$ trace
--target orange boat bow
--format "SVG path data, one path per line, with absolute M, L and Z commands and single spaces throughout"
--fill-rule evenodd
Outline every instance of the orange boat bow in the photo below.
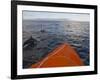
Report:
M 80 58 L 76 51 L 69 45 L 65 43 L 59 46 L 53 51 L 50 53 L 49 54 L 49 55 L 39 62 L 35 64 L 31 64 L 33 65 L 30 67 L 34 68 L 38 68 L 49 67 L 59 67 L 74 66 L 80 66 L 84 65 L 82 60 Z

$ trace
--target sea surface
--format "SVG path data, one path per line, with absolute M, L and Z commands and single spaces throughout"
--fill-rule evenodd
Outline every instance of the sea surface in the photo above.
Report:
M 23 44 L 31 37 L 37 41 L 36 44 L 36 45 L 29 47 L 29 46 L 27 47 L 23 46 L 23 68 L 28 68 L 32 65 L 31 64 L 35 63 L 39 61 L 45 57 L 46 57 L 48 53 L 52 51 L 55 48 L 62 43 L 69 43 L 77 52 L 80 57 L 83 61 L 85 65 L 89 65 L 89 53 L 90 55 L 89 49 L 90 45 L 89 47 L 89 32 L 90 34 L 89 27 L 90 29 L 89 25 L 90 26 L 89 22 L 76 21 L 66 20 L 23 20 Z M 28 45 L 30 43 L 29 41 Z

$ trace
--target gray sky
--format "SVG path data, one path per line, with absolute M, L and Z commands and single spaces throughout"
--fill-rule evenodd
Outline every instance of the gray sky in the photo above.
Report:
M 24 20 L 37 19 L 68 19 L 78 21 L 90 21 L 90 15 L 88 13 L 82 14 L 84 13 L 74 13 L 60 12 L 50 12 L 36 11 L 23 11 L 23 18 Z

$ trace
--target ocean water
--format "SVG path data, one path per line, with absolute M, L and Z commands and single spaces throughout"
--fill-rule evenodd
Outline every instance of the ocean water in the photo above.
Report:
M 47 56 L 46 55 L 60 44 L 63 43 L 69 43 L 77 52 L 80 57 L 83 61 L 85 65 L 89 65 L 89 53 L 90 55 L 89 49 L 90 45 L 89 47 L 89 37 L 90 33 L 89 28 L 89 22 L 74 21 L 66 20 L 49 20 L 51 21 L 47 20 L 23 20 L 23 45 L 25 41 L 25 39 L 28 40 L 31 35 L 36 41 L 37 39 L 37 45 L 33 47 L 29 48 L 28 47 L 24 49 L 23 50 L 23 68 L 28 68 L 30 65 L 39 61 L 43 58 Z

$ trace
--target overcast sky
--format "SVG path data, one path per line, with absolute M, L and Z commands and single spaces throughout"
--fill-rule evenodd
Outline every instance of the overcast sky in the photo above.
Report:
M 87 13 L 88 14 L 84 13 L 85 14 L 81 13 L 74 13 L 60 12 L 50 12 L 36 11 L 23 11 L 23 18 L 24 20 L 37 19 L 66 19 L 78 21 L 90 21 L 89 18 L 90 20 L 90 15 Z

